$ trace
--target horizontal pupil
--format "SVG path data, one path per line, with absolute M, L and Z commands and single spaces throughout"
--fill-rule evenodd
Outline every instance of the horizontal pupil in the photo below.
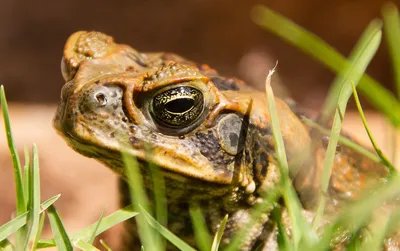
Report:
M 167 111 L 173 113 L 183 113 L 191 109 L 194 105 L 194 100 L 189 98 L 180 98 L 178 99 L 177 99 L 167 102 L 164 106 Z

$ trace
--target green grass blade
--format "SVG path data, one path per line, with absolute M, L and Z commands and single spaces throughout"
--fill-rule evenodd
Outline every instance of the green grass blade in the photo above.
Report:
M 143 216 L 143 209 L 150 212 L 150 205 L 147 197 L 142 178 L 137 161 L 130 156 L 126 153 L 123 153 L 122 156 L 124 162 L 126 175 L 128 179 L 129 189 L 130 189 L 131 201 L 133 202 L 133 206 L 136 211 L 140 214 L 135 218 L 138 226 L 138 231 L 142 245 L 148 250 L 160 250 L 159 234 L 150 227 Z
M 286 251 L 293 250 L 292 244 L 286 232 L 286 230 L 282 222 L 282 212 L 280 207 L 275 207 L 271 214 L 273 219 L 277 224 L 277 231 L 278 231 L 277 235 L 277 239 L 279 250 Z
M 73 251 L 73 248 L 71 242 L 65 229 L 61 219 L 55 207 L 53 205 L 48 208 L 48 216 L 54 237 L 55 242 L 59 251 Z
M 350 64 L 346 64 L 333 83 L 333 90 L 330 91 L 336 92 L 335 88 L 340 88 L 340 92 L 337 99 L 331 97 L 331 100 L 337 102 L 337 106 L 335 113 L 328 145 L 323 164 L 323 170 L 321 178 L 319 201 L 316 214 L 314 221 L 314 227 L 319 226 L 319 223 L 323 216 L 326 202 L 326 196 L 328 189 L 333 166 L 336 153 L 336 149 L 341 129 L 343 117 L 346 110 L 348 99 L 350 98 L 352 91 L 350 83 L 355 83 L 357 84 L 376 52 L 379 46 L 381 39 L 380 25 L 373 21 L 363 33 L 361 38 L 353 49 L 350 55 Z M 327 121 L 329 113 L 323 113 L 326 117 L 321 119 L 323 121 Z M 331 104 L 328 101 L 325 106 L 326 109 L 330 109 Z M 333 95 L 327 95 L 330 97 L 337 95 L 333 93 Z
M 11 242 L 7 239 L 3 239 L 5 240 L 0 241 L 0 250 L 3 251 L 14 251 L 15 249 Z
M 292 233 L 295 250 L 297 248 L 301 240 L 307 243 L 316 241 L 317 237 L 315 233 L 305 219 L 302 213 L 302 207 L 291 182 L 289 175 L 289 169 L 286 155 L 285 148 L 278 115 L 275 103 L 274 95 L 271 86 L 271 78 L 274 72 L 274 68 L 269 74 L 266 81 L 266 92 L 268 104 L 268 110 L 271 117 L 271 124 L 275 146 L 275 151 L 277 162 L 278 160 L 282 181 L 283 197 L 285 204 L 288 209 L 288 213 L 290 217 L 292 225 Z
M 210 250 L 211 246 L 211 236 L 205 220 L 200 207 L 197 203 L 194 202 L 189 205 L 189 211 L 191 219 L 191 221 L 193 225 L 194 234 L 196 241 L 196 243 L 200 251 L 206 251 Z
M 36 250 L 37 248 L 38 242 L 39 240 L 43 229 L 46 216 L 46 211 L 44 211 L 41 215 L 39 223 L 39 225 L 36 235 L 36 237 L 33 244 L 33 249 Z
M 139 207 L 141 208 L 141 212 L 149 225 L 156 230 L 170 242 L 174 245 L 179 249 L 185 251 L 192 251 L 196 250 L 194 249 L 174 234 L 155 220 L 140 204 Z M 148 251 L 150 249 L 144 248 Z
M 108 251 L 112 251 L 112 249 L 106 244 L 108 243 L 106 243 L 102 240 L 100 240 L 100 244 Z
M 332 238 L 338 230 L 343 229 L 349 229 L 355 232 L 359 230 L 370 218 L 372 211 L 376 208 L 382 205 L 386 202 L 393 199 L 400 194 L 400 176 L 394 174 L 393 178 L 383 185 L 379 184 L 375 187 L 369 190 L 373 193 L 369 193 L 362 198 L 354 203 L 348 206 L 337 218 L 331 224 L 327 225 L 324 232 L 320 242 L 309 250 L 326 250 L 329 246 Z
M 24 195 L 24 191 L 22 183 L 21 165 L 16 146 L 13 138 L 7 103 L 5 93 L 4 87 L 5 86 L 1 85 L 0 90 L 0 103 L 1 103 L 4 122 L 6 132 L 8 145 L 12 159 L 14 170 L 14 174 L 16 190 L 17 210 L 17 216 L 25 212 L 26 210 L 26 204 Z
M 29 150 L 27 146 L 24 146 L 24 168 L 23 177 L 24 175 L 23 183 L 24 193 L 26 205 L 26 208 L 28 208 L 29 194 L 30 194 L 29 189 L 30 187 L 29 182 L 30 182 L 29 178 L 30 172 L 29 173 L 30 161 Z
M 228 251 L 234 251 L 239 250 L 242 246 L 243 242 L 246 238 L 246 236 L 253 225 L 259 221 L 263 214 L 270 212 L 273 208 L 274 204 L 278 199 L 280 195 L 280 188 L 276 187 L 266 193 L 262 195 L 262 199 L 261 203 L 259 203 L 252 209 L 249 222 L 238 231 L 235 235 L 228 247 L 223 250 Z
M 160 169 L 152 160 L 151 147 L 146 145 L 146 159 L 148 163 L 148 167 L 150 171 L 151 178 L 153 185 L 152 191 L 155 204 L 155 213 L 156 219 L 162 226 L 167 226 L 168 222 L 168 215 L 167 200 L 165 188 L 165 183 L 164 178 Z M 156 235 L 157 246 L 164 250 L 166 246 L 166 240 L 159 235 Z
M 390 219 L 390 220 L 386 226 L 387 231 L 386 234 L 387 236 L 391 234 L 394 231 L 400 226 L 400 210 L 397 210 L 391 214 Z
M 105 209 L 104 209 L 101 214 L 99 220 L 97 222 L 96 226 L 93 231 L 91 235 L 91 236 L 87 242 L 87 243 L 92 244 L 94 243 L 95 239 L 98 234 L 98 230 L 104 215 Z
M 100 249 L 98 249 L 91 244 L 83 241 L 81 240 L 76 240 L 78 241 L 74 242 L 74 246 L 84 251 L 100 251 Z
M 25 212 L 6 223 L 1 226 L 0 227 L 0 241 L 1 241 L 5 239 L 10 235 L 14 233 L 19 229 L 26 224 L 28 216 L 28 212 Z M 61 195 L 57 195 L 53 197 L 45 201 L 45 202 L 41 204 L 41 211 L 39 212 L 43 212 L 45 210 L 57 200 L 60 196 Z
M 342 91 L 343 100 L 346 100 L 346 105 L 348 99 L 351 95 L 351 88 L 343 86 L 351 81 L 358 84 L 366 69 L 376 52 L 380 44 L 382 35 L 381 29 L 383 24 L 379 21 L 373 20 L 364 31 L 357 43 L 354 47 L 349 56 L 349 63 L 345 65 L 341 71 L 339 71 L 337 76 L 334 81 L 322 108 L 320 120 L 324 125 L 330 119 L 337 107 L 337 105 L 340 101 L 339 96 Z
M 222 238 L 225 228 L 228 219 L 228 215 L 229 214 L 225 215 L 225 216 L 220 224 L 220 225 L 217 232 L 215 234 L 213 242 L 211 247 L 211 251 L 218 251 L 219 246 L 222 239 Z
M 100 239 L 100 244 L 108 251 L 112 251 L 112 249 L 103 241 L 105 240 Z
M 288 19 L 263 6 L 258 6 L 253 9 L 252 16 L 253 20 L 259 25 L 265 29 L 271 32 L 297 47 L 318 60 L 334 72 L 340 72 L 347 63 L 346 59 L 332 47 L 315 35 L 307 31 L 303 28 L 297 25 Z M 382 87 L 378 82 L 367 75 L 365 73 L 360 81 L 359 90 L 368 100 L 373 106 L 384 113 L 396 126 L 400 126 L 400 104 L 391 92 Z
M 32 152 L 33 156 L 32 160 L 32 166 L 29 171 L 29 181 L 30 179 L 29 186 L 29 200 L 28 207 L 29 211 L 28 216 L 28 224 L 29 228 L 24 250 L 34 250 L 33 244 L 36 238 L 36 235 L 38 231 L 40 216 L 40 184 L 39 167 L 38 152 L 35 143 L 32 148 Z
M 368 251 L 372 251 L 381 250 L 383 245 L 388 223 L 390 219 L 388 215 L 378 215 L 378 220 L 370 229 L 372 236 L 368 239 L 363 242 L 358 250 Z
M 384 6 L 382 10 L 384 25 L 384 33 L 386 36 L 386 40 L 388 44 L 389 55 L 390 55 L 392 62 L 392 66 L 396 87 L 398 100 L 400 97 L 400 46 L 399 48 L 400 40 L 400 19 L 398 9 L 394 4 L 389 2 Z M 391 146 L 392 151 L 391 158 L 392 163 L 396 163 L 397 151 L 397 137 L 393 136 L 391 140 L 392 145 Z M 396 128 L 391 128 L 395 136 L 396 134 Z
M 97 226 L 97 231 L 95 232 L 99 235 L 107 230 L 112 227 L 118 224 L 138 215 L 138 213 L 133 210 L 131 205 L 121 209 L 120 209 L 113 213 L 107 216 L 102 219 L 100 224 L 96 222 L 78 232 L 71 235 L 71 240 L 76 240 L 80 239 L 86 241 L 84 240 L 89 240 L 92 234 Z M 38 244 L 38 248 L 44 248 L 51 247 L 55 246 L 54 240 L 50 239 L 44 240 L 39 240 Z
M 370 151 L 359 144 L 343 136 L 339 136 L 338 142 L 344 145 L 353 150 L 354 150 L 377 163 L 381 163 L 381 160 L 378 155 L 375 154 Z M 309 119 L 308 118 L 302 117 L 302 122 L 308 126 L 316 130 L 324 135 L 329 136 L 331 132 L 331 131 L 323 127 Z
M 400 46 L 399 48 L 400 42 L 400 20 L 398 10 L 396 6 L 392 3 L 387 3 L 382 10 L 384 25 L 384 29 L 388 46 L 389 51 L 389 55 L 391 56 L 393 72 L 396 85 L 397 92 L 397 96 L 400 97 Z
M 380 158 L 383 164 L 389 169 L 390 175 L 397 174 L 397 171 L 390 161 L 377 145 L 377 144 L 368 126 L 362 107 L 355 87 L 353 83 L 352 82 L 352 86 L 353 94 L 356 104 L 358 110 L 363 124 L 365 129 L 372 144 L 374 149 Z
M 124 208 L 120 209 L 113 213 L 103 218 L 100 223 L 98 222 L 95 223 L 72 235 L 72 239 L 77 239 L 88 240 L 93 232 L 97 228 L 96 234 L 99 235 L 107 230 L 112 227 L 131 218 L 139 214 L 133 210 L 131 206 L 129 206 Z
M 14 178 L 16 194 L 16 216 L 23 214 L 27 210 L 26 206 L 27 204 L 25 200 L 24 189 L 22 181 L 21 166 L 20 161 L 15 143 L 13 138 L 7 103 L 5 93 L 4 87 L 5 86 L 1 85 L 0 90 L 0 101 L 2 109 L 4 124 L 7 137 L 7 141 L 11 156 L 13 165 L 14 173 Z M 19 251 L 24 247 L 18 246 L 24 243 L 26 234 L 26 228 L 22 228 L 17 231 L 16 236 L 16 247 Z

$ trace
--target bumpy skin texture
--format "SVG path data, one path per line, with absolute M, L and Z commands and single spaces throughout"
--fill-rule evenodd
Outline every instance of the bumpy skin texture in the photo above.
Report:
M 81 31 L 71 35 L 66 44 L 62 61 L 62 72 L 66 83 L 62 90 L 61 101 L 54 119 L 54 127 L 72 148 L 83 155 L 99 160 L 121 176 L 121 200 L 124 205 L 129 203 L 126 185 L 123 180 L 126 176 L 120 153 L 126 151 L 139 159 L 146 186 L 151 191 L 151 183 L 146 165 L 146 149 L 151 148 L 152 161 L 160 167 L 165 178 L 169 212 L 168 227 L 179 236 L 195 246 L 188 210 L 190 202 L 201 204 L 208 226 L 214 233 L 225 214 L 230 214 L 222 244 L 228 244 L 233 236 L 247 221 L 251 209 L 261 201 L 260 194 L 273 190 L 279 179 L 279 171 L 274 163 L 274 147 L 267 104 L 264 93 L 254 90 L 238 79 L 222 77 L 207 65 L 198 65 L 174 54 L 166 53 L 140 53 L 128 46 L 114 43 L 112 38 L 102 33 Z M 278 97 L 276 103 L 290 166 L 303 167 L 298 171 L 293 171 L 297 176 L 295 184 L 305 208 L 312 207 L 325 150 L 324 141 L 319 139 L 316 148 L 311 149 L 311 138 L 309 130 L 290 107 Z M 385 168 L 366 159 L 344 147 L 338 147 L 329 192 L 327 212 L 335 212 L 347 202 L 358 198 L 362 190 L 388 174 Z M 261 245 L 268 250 L 276 248 L 275 225 L 266 212 L 260 221 L 253 226 L 243 246 L 243 250 L 250 250 Z M 127 249 L 140 248 L 134 224 L 129 223 L 125 241 Z M 396 239 L 390 239 L 393 247 L 397 245 Z

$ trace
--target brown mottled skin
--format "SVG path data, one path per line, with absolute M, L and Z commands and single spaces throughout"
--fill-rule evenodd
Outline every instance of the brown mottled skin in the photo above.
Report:
M 121 176 L 121 200 L 124 205 L 129 203 L 126 185 L 123 181 L 125 174 L 120 152 L 126 151 L 139 159 L 146 186 L 152 189 L 145 163 L 146 157 L 145 146 L 151 146 L 152 161 L 160 167 L 165 178 L 169 212 L 168 228 L 180 237 L 194 245 L 192 228 L 187 210 L 189 203 L 196 202 L 201 205 L 208 227 L 214 233 L 225 214 L 230 214 L 222 244 L 227 245 L 232 237 L 247 221 L 251 209 L 261 201 L 260 194 L 268 191 L 275 187 L 279 179 L 279 171 L 275 164 L 273 143 L 265 94 L 254 90 L 238 79 L 222 77 L 213 69 L 206 65 L 198 65 L 174 54 L 166 53 L 141 53 L 126 45 L 116 44 L 111 37 L 101 33 L 84 31 L 72 34 L 66 44 L 62 61 L 62 72 L 66 83 L 62 90 L 61 101 L 54 119 L 54 127 L 74 150 L 84 155 L 99 160 Z M 275 99 L 290 166 L 302 167 L 297 174 L 295 184 L 305 208 L 311 208 L 325 152 L 324 142 L 321 138 L 315 149 L 311 151 L 311 138 L 309 129 L 304 125 L 296 114 L 282 99 Z M 388 175 L 386 168 L 343 146 L 338 146 L 329 189 L 328 211 L 333 212 L 347 202 L 358 198 L 362 189 Z M 243 246 L 242 250 L 250 250 L 262 245 L 266 251 L 276 248 L 276 235 L 275 226 L 267 211 L 259 223 L 254 225 Z M 140 248 L 134 225 L 129 224 L 125 240 L 126 249 Z M 176 97 L 157 107 L 156 97 L 167 97 L 172 92 Z M 392 238 L 389 246 L 398 247 L 398 240 Z M 187 97 L 185 89 L 192 93 Z

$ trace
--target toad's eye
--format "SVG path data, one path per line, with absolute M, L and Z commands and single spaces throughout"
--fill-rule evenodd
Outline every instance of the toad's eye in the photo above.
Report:
M 175 88 L 169 89 L 159 93 L 154 96 L 151 102 L 151 114 L 157 123 L 159 123 L 163 126 L 175 128 L 182 128 L 190 125 L 195 122 L 202 112 L 204 107 L 204 101 L 203 94 L 198 89 L 187 86 L 180 86 Z

